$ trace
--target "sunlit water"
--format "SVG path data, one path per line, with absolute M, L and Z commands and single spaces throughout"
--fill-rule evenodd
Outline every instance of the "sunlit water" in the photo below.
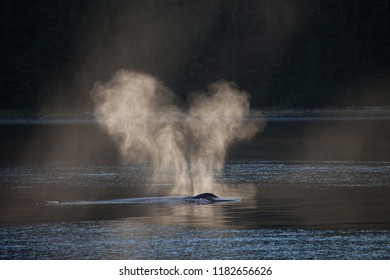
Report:
M 67 222 L 32 225 L 23 225 L 12 227 L 2 227 L 0 233 L 2 250 L 0 256 L 7 259 L 13 258 L 34 259 L 347 259 L 388 259 L 390 249 L 388 231 L 384 230 L 336 230 L 288 229 L 215 229 L 193 226 L 177 226 L 165 224 L 150 224 L 132 219 L 123 220 Z
M 218 187 L 221 195 L 238 197 L 239 201 L 201 205 L 154 199 L 137 203 L 62 205 L 51 204 L 46 201 L 85 201 L 92 202 L 122 198 L 147 197 L 154 195 L 167 195 L 173 186 L 167 185 L 148 184 L 148 176 L 152 172 L 147 165 L 112 165 L 106 164 L 80 165 L 62 163 L 1 166 L 2 195 L 9 194 L 8 202 L 3 198 L 0 232 L 0 258 L 5 259 L 160 259 L 296 259 L 344 259 L 385 259 L 390 257 L 390 213 L 389 202 L 390 162 L 314 162 L 292 161 L 233 161 L 227 163 L 223 174 L 219 179 L 223 186 Z
M 1 147 L 4 151 L 0 165 L 0 259 L 390 259 L 390 163 L 385 139 L 376 136 L 380 141 L 363 155 L 348 150 L 348 144 L 336 151 L 329 145 L 316 146 L 316 156 L 296 157 L 297 153 L 303 154 L 295 134 L 288 133 L 289 127 L 300 128 L 296 124 L 284 123 L 281 128 L 270 125 L 269 135 L 265 130 L 264 138 L 233 151 L 236 156 L 228 158 L 222 174 L 216 175 L 216 183 L 213 187 L 215 195 L 238 199 L 234 201 L 210 204 L 196 203 L 185 203 L 175 198 L 193 194 L 188 190 L 179 190 L 167 181 L 152 182 L 153 169 L 146 163 L 124 164 L 114 157 L 108 156 L 86 161 L 83 156 L 74 161 L 74 155 L 53 153 L 56 157 L 38 158 L 38 154 L 53 147 L 47 144 L 40 147 L 40 141 L 27 143 L 21 138 L 16 137 L 22 128 L 0 128 L 12 134 L 9 141 L 2 133 Z M 7 150 L 29 147 L 33 147 L 29 160 L 15 160 Z M 79 155 L 94 143 L 91 135 Z M 72 141 L 65 132 L 62 138 L 68 140 L 60 147 L 66 147 Z M 290 156 L 281 156 L 280 151 L 292 150 Z M 14 139 L 19 139 L 21 145 L 14 144 Z M 115 203 L 117 199 L 130 203 Z M 96 203 L 100 201 L 110 201 L 114 203 Z M 84 127 L 82 131 L 92 132 Z M 61 202 L 79 202 L 67 204 Z M 137 201 L 132 198 L 143 198 Z

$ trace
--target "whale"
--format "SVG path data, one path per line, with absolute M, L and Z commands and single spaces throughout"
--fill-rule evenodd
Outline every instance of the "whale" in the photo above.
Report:
M 201 194 L 194 196 L 193 195 L 193 199 L 205 199 L 210 201 L 214 201 L 219 197 L 211 193 L 201 193 Z
M 135 204 L 168 203 L 203 204 L 208 204 L 222 202 L 227 202 L 238 201 L 241 199 L 233 198 L 227 198 L 219 197 L 212 193 L 203 193 L 193 196 L 185 196 L 187 197 L 179 196 L 173 196 L 151 197 L 129 198 L 114 199 L 106 200 L 84 201 L 44 201 L 45 204 L 53 206 L 69 206 L 92 205 L 96 205 L 119 204 Z
M 184 198 L 186 202 L 193 203 L 201 204 L 208 203 L 226 202 L 231 201 L 235 201 L 238 199 L 225 198 L 219 197 L 212 193 L 203 193 L 193 196 Z

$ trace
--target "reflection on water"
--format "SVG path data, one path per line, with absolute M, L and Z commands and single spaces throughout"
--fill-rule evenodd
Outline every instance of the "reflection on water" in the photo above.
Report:
M 95 158 L 84 155 L 76 160 L 71 160 L 67 157 L 46 158 L 38 156 L 44 147 L 53 147 L 47 144 L 30 143 L 26 145 L 37 148 L 29 160 L 18 160 L 6 153 L 0 162 L 0 259 L 124 259 L 264 259 L 388 259 L 390 250 L 390 162 L 384 148 L 388 144 L 383 138 L 370 150 L 356 154 L 348 150 L 338 158 L 339 150 L 319 145 L 315 158 L 310 144 L 310 157 L 303 159 L 293 152 L 281 156 L 281 151 L 298 149 L 302 141 L 314 143 L 310 137 L 304 140 L 287 131 L 291 124 L 285 125 L 286 135 L 277 129 L 260 139 L 234 149 L 212 189 L 215 195 L 241 199 L 237 201 L 202 205 L 178 202 L 174 200 L 151 200 L 146 203 L 123 203 L 72 205 L 47 203 L 47 201 L 92 201 L 181 195 L 171 182 L 152 183 L 153 172 L 147 163 L 129 164 L 120 164 L 110 148 Z M 2 150 L 6 150 L 5 144 L 11 145 L 10 150 L 15 149 L 4 136 L 1 140 Z M 325 159 L 316 157 L 326 154 Z
M 192 205 L 184 204 L 170 196 L 175 188 L 172 184 L 152 184 L 147 180 L 152 170 L 146 165 L 137 165 L 133 166 L 97 164 L 93 165 L 78 165 L 66 163 L 4 166 L 0 169 L 1 187 L 1 207 L 0 222 L 5 223 L 92 220 L 99 219 L 119 219 L 135 217 L 142 217 L 146 221 L 182 225 L 199 225 L 209 227 L 252 228 L 277 227 L 335 227 L 340 228 L 361 227 L 373 227 L 388 228 L 390 224 L 390 171 L 390 162 L 313 162 L 291 161 L 231 161 L 226 164 L 224 173 L 219 179 L 220 184 L 214 186 L 214 192 L 221 197 L 240 198 L 237 201 L 207 205 Z M 147 197 L 169 196 L 168 199 L 143 199 Z M 95 203 L 110 200 L 109 203 Z M 50 201 L 66 203 L 46 203 Z
M 22 225 L 0 229 L 0 259 L 152 259 L 302 259 L 389 259 L 390 243 L 388 239 L 389 231 L 385 230 L 321 230 L 299 229 L 285 229 L 231 230 L 143 223 L 125 219 L 126 220 L 86 222 L 69 222 L 32 225 Z
M 104 164 L 76 165 L 67 163 L 45 164 L 3 165 L 0 170 L 1 185 L 0 240 L 0 259 L 19 258 L 27 259 L 44 258 L 78 259 L 93 258 L 170 259 L 179 258 L 252 259 L 265 258 L 278 259 L 293 258 L 308 259 L 345 258 L 372 259 L 389 258 L 390 203 L 390 162 L 314 162 L 292 161 L 230 161 L 226 165 L 224 174 L 219 179 L 221 183 L 216 190 L 217 195 L 242 198 L 238 201 L 203 205 L 178 203 L 173 200 L 151 201 L 147 203 L 80 205 L 52 205 L 44 202 L 50 200 L 67 201 L 112 199 L 138 197 L 169 194 L 173 186 L 168 184 L 162 185 L 148 184 L 147 176 L 151 173 L 146 165 L 129 166 Z

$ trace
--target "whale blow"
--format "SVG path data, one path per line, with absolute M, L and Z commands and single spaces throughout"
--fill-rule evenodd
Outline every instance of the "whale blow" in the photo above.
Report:
M 221 81 L 210 84 L 205 92 L 190 93 L 185 107 L 178 96 L 155 76 L 135 71 L 119 70 L 111 79 L 105 82 L 97 82 L 91 92 L 91 97 L 95 104 L 94 114 L 99 123 L 117 143 L 122 157 L 127 162 L 149 162 L 153 168 L 152 180 L 157 183 L 164 182 L 174 183 L 175 189 L 172 193 L 189 193 L 186 188 L 190 187 L 190 193 L 196 193 L 208 190 L 215 184 L 215 177 L 223 173 L 223 166 L 229 147 L 240 141 L 249 140 L 264 127 L 264 122 L 260 117 L 260 113 L 250 113 L 249 93 L 239 89 L 233 82 Z

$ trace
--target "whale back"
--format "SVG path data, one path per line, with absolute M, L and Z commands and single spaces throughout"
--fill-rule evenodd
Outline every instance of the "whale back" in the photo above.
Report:
M 213 201 L 217 198 L 218 198 L 217 196 L 211 193 L 203 193 L 198 195 L 197 195 L 192 198 L 195 199 L 204 199 L 208 200 Z

